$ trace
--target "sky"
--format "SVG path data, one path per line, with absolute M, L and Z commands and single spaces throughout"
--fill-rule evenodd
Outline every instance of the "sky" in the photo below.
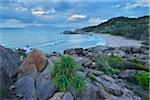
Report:
M 60 27 L 72 27 L 76 26 L 77 27 L 81 27 L 95 25 L 102 23 L 113 17 L 125 16 L 128 17 L 137 17 L 147 15 L 149 15 L 150 0 L 0 0 L 0 27 L 23 27 L 32 25 L 35 26 L 45 26 L 50 25 Z

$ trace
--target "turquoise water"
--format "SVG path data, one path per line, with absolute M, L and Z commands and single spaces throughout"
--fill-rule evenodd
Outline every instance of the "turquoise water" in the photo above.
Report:
M 73 48 L 78 47 L 87 48 L 99 45 L 105 45 L 106 41 L 104 39 L 97 35 L 71 35 L 59 34 L 65 30 L 69 29 L 73 29 L 71 28 L 65 28 L 47 27 L 27 27 L 25 28 L 6 28 L 0 29 L 0 44 L 6 47 L 13 48 L 26 48 L 26 46 L 29 46 L 31 48 L 36 48 L 44 51 L 45 52 L 52 52 L 56 51 L 57 52 L 61 52 L 66 49 L 69 48 Z

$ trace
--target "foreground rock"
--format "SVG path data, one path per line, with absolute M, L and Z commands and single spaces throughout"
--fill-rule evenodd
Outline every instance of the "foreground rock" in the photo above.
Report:
M 23 98 L 25 100 L 35 100 L 36 98 L 35 85 L 34 87 L 35 82 L 33 78 L 30 76 L 27 76 L 23 77 L 20 79 L 15 83 L 16 89 L 16 96 L 20 98 Z
M 51 75 L 53 69 L 53 65 L 51 61 L 48 61 L 48 63 L 46 67 L 43 72 L 40 73 L 40 74 L 36 80 L 36 92 L 39 100 L 45 100 L 52 96 L 53 94 L 56 90 L 57 89 L 55 85 L 52 80 Z
M 18 69 L 18 76 L 17 80 L 14 85 L 15 90 L 12 92 L 17 93 L 14 95 L 22 100 L 46 100 L 52 96 L 56 90 L 57 89 L 52 80 L 51 76 L 53 69 L 53 63 L 49 60 L 46 57 L 41 51 L 37 50 L 33 50 L 26 58 L 23 63 L 22 63 Z
M 136 70 L 132 70 L 126 69 L 128 70 L 123 71 L 120 73 L 119 73 L 118 77 L 123 79 L 134 80 L 135 79 L 135 75 L 137 71 Z
M 32 52 L 28 55 L 20 66 L 18 70 L 18 75 L 19 73 L 18 78 L 26 75 L 30 75 L 28 74 L 33 75 L 31 76 L 35 78 L 39 72 L 41 72 L 45 67 L 47 63 L 47 59 L 45 55 L 41 51 L 34 49 L 35 50 L 31 51 Z
M 0 50 L 2 49 L 2 55 L 0 51 L 0 63 L 2 70 L 0 70 L 3 74 L 1 75 L 7 75 L 2 77 L 4 81 L 5 79 L 4 83 L 8 82 L 12 83 L 11 84 L 10 90 L 12 91 L 14 99 L 25 100 L 126 100 L 124 99 L 131 100 L 141 100 L 141 98 L 140 97 L 135 95 L 130 89 L 126 83 L 124 83 L 122 79 L 132 79 L 136 73 L 137 70 L 132 69 L 128 69 L 121 71 L 118 76 L 114 76 L 112 79 L 112 77 L 107 75 L 103 72 L 99 70 L 97 70 L 96 62 L 96 56 L 102 54 L 110 55 L 119 53 L 118 56 L 122 57 L 126 60 L 132 60 L 131 58 L 141 57 L 141 55 L 145 57 L 147 57 L 147 52 L 143 52 L 146 50 L 140 51 L 139 52 L 140 48 L 135 48 L 131 50 L 130 48 L 112 48 L 101 46 L 100 47 L 96 47 L 87 49 L 79 48 L 72 49 L 68 49 L 64 51 L 64 54 L 68 54 L 73 56 L 79 67 L 78 71 L 75 73 L 80 76 L 86 77 L 87 80 L 85 82 L 85 87 L 84 91 L 80 94 L 76 93 L 73 89 L 71 89 L 66 92 L 60 92 L 55 85 L 52 78 L 52 74 L 54 67 L 53 63 L 61 57 L 61 54 L 56 52 L 52 54 L 48 55 L 46 55 L 39 50 L 33 49 L 35 50 L 31 51 L 20 66 L 18 66 L 20 62 L 19 59 L 15 53 L 10 50 L 1 47 Z M 14 59 L 18 59 L 16 63 L 12 62 Z M 8 60 L 8 65 L 4 63 L 7 63 L 2 59 L 6 59 L 7 62 Z M 12 76 L 16 78 L 16 80 L 12 80 Z M 5 70 L 3 64 L 7 66 L 6 69 Z M 12 66 L 8 66 L 9 65 L 13 65 L 13 69 Z
M 83 93 L 78 96 L 79 95 L 75 95 L 76 99 L 75 97 L 75 100 L 98 100 L 103 99 L 100 94 L 100 89 L 99 91 L 98 87 L 91 83 L 87 81 L 86 84 L 86 88 Z
M 5 91 L 6 91 L 8 95 L 8 89 L 10 85 L 11 85 L 13 81 L 12 77 L 15 75 L 16 71 L 16 70 L 19 66 L 20 62 L 19 55 L 18 57 L 17 53 L 12 50 L 8 48 L 6 48 L 2 46 L 0 46 L 0 92 Z
M 107 92 L 108 92 L 116 96 L 121 96 L 123 93 L 122 88 L 118 85 L 116 84 L 114 79 L 106 75 L 100 75 L 102 76 L 98 76 L 100 77 L 96 79 L 103 85 Z

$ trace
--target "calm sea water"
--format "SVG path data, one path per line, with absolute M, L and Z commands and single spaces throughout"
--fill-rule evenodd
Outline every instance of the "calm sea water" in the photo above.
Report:
M 61 52 L 65 49 L 69 48 L 73 48 L 78 47 L 87 48 L 99 45 L 105 45 L 106 41 L 104 39 L 97 35 L 71 35 L 59 34 L 65 30 L 70 29 L 74 29 L 72 28 L 65 28 L 47 27 L 27 27 L 25 28 L 6 28 L 0 29 L 0 44 L 6 47 L 13 48 L 26 48 L 26 46 L 29 46 L 31 48 L 37 48 L 44 51 L 45 52 L 52 52 L 56 51 L 57 52 Z

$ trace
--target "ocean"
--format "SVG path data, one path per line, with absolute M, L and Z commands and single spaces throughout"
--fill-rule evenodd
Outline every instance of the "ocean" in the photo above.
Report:
M 0 45 L 14 49 L 15 48 L 22 48 L 26 49 L 31 48 L 36 48 L 48 53 L 57 52 L 63 52 L 63 50 L 70 48 L 81 48 L 79 47 L 86 48 L 93 47 L 99 45 L 105 45 L 106 43 L 105 39 L 96 34 L 91 35 L 89 34 L 80 34 L 72 35 L 60 34 L 65 30 L 72 30 L 76 28 L 69 28 L 67 27 L 63 28 L 46 26 L 42 27 L 44 26 L 29 26 L 31 27 L 19 28 L 0 28 Z

